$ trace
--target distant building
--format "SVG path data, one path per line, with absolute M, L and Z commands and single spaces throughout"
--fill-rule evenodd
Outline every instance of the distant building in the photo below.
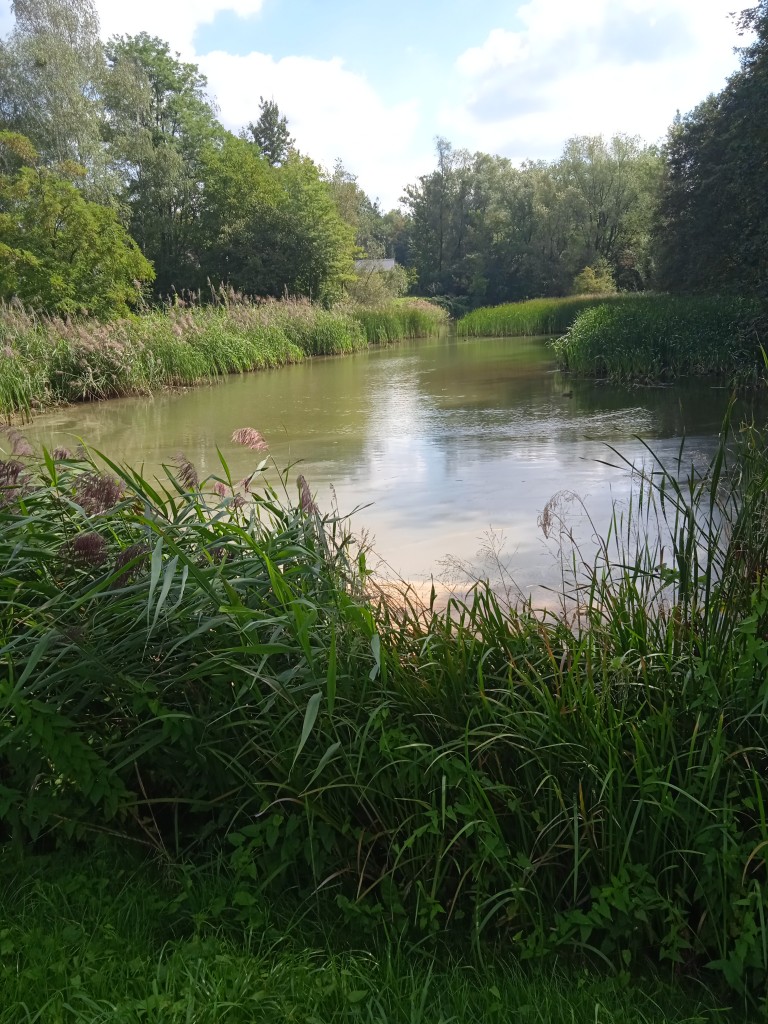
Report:
M 395 259 L 358 259 L 354 261 L 356 273 L 364 273 L 385 272 L 393 270 L 396 264 Z

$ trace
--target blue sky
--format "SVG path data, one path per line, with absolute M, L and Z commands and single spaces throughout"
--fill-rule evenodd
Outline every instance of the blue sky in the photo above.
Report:
M 404 186 L 432 168 L 435 136 L 444 135 L 457 147 L 499 153 L 515 160 L 556 158 L 566 140 L 574 135 L 625 132 L 653 142 L 661 140 L 677 109 L 686 111 L 719 87 L 737 64 L 732 48 L 740 43 L 727 13 L 748 0 L 441 0 L 95 0 L 104 36 L 145 30 L 168 41 L 186 59 L 196 61 L 207 76 L 223 122 L 235 131 L 257 115 L 259 95 L 274 98 L 287 117 L 300 149 L 328 168 L 338 156 L 372 197 L 378 197 L 385 209 L 396 205 Z M 0 34 L 10 26 L 10 0 L 0 0 Z

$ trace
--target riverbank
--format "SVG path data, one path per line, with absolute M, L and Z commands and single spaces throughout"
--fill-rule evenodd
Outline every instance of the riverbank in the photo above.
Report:
M 689 297 L 651 296 L 625 299 L 621 304 L 603 304 L 583 311 L 554 346 L 561 367 L 580 376 L 604 378 L 618 382 L 662 382 L 690 376 L 711 376 L 726 380 L 735 386 L 748 386 L 766 382 L 766 363 L 763 349 L 768 341 L 768 313 L 759 301 L 725 297 Z
M 367 570 L 338 515 L 322 516 L 302 478 L 282 493 L 259 482 L 265 442 L 256 429 L 244 429 L 237 438 L 253 452 L 254 474 L 237 483 L 223 461 L 217 477 L 202 481 L 182 456 L 164 491 L 116 465 L 110 475 L 63 452 L 35 463 L 21 435 L 8 432 L 0 536 L 3 657 L 10 670 L 2 746 L 4 839 L 18 851 L 75 841 L 86 849 L 100 833 L 121 835 L 175 864 L 220 865 L 236 886 L 235 908 L 254 908 L 285 894 L 378 936 L 406 935 L 428 944 L 442 936 L 482 953 L 503 944 L 507 956 L 549 965 L 566 955 L 624 974 L 672 964 L 678 973 L 705 973 L 729 1006 L 758 1005 L 764 994 L 768 940 L 762 910 L 766 896 L 766 709 L 760 695 L 767 661 L 768 443 L 758 430 L 742 431 L 718 451 L 706 473 L 681 482 L 667 473 L 649 480 L 631 518 L 614 522 L 611 541 L 574 582 L 570 616 L 534 614 L 528 605 L 508 609 L 486 584 L 442 611 L 367 599 Z M 543 531 L 557 530 L 556 506 L 542 513 Z
M 561 369 L 579 376 L 606 379 L 618 383 L 659 383 L 691 376 L 713 376 L 737 387 L 761 385 L 766 382 L 766 363 L 763 350 L 768 342 L 768 313 L 761 301 L 726 297 L 686 296 L 627 293 L 607 296 L 582 296 L 535 300 L 475 310 L 456 324 L 460 336 L 499 336 L 560 335 L 552 344 Z
M 621 304 L 625 299 L 624 295 L 604 296 L 571 296 L 560 298 L 541 298 L 491 307 L 480 307 L 457 321 L 457 332 L 459 336 L 474 337 L 552 336 L 564 333 L 584 310 L 605 304 Z
M 314 356 L 352 353 L 376 344 L 436 334 L 447 325 L 447 315 L 435 305 L 418 300 L 371 309 L 347 306 L 328 310 L 300 299 L 254 303 L 239 301 L 217 306 L 166 309 L 111 322 L 43 318 L 9 306 L 0 310 L 0 416 L 26 415 L 60 404 L 156 393 L 162 389 L 196 385 L 224 375 L 282 366 Z

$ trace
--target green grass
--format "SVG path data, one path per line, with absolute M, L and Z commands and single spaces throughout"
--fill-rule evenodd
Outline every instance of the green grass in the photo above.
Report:
M 19 851 L 58 841 L 86 842 L 106 829 L 141 843 L 170 862 L 218 860 L 236 881 L 242 908 L 292 894 L 340 912 L 351 928 L 385 929 L 426 941 L 452 936 L 480 951 L 501 948 L 515 960 L 553 964 L 561 956 L 582 957 L 620 974 L 653 965 L 731 987 L 732 999 L 760 1005 L 768 976 L 768 689 L 768 446 L 764 433 L 748 429 L 727 436 L 705 473 L 654 467 L 623 519 L 617 514 L 595 563 L 565 572 L 561 614 L 507 607 L 484 583 L 445 611 L 367 598 L 368 573 L 337 516 L 321 517 L 306 491 L 278 493 L 255 477 L 235 485 L 223 461 L 218 481 L 200 482 L 184 459 L 161 490 L 125 467 L 111 466 L 112 480 L 87 459 L 31 460 L 18 434 L 7 435 L 15 454 L 2 464 L 0 615 L 0 823 L 5 841 Z M 557 530 L 558 504 L 553 500 L 541 516 L 545 532 Z
M 134 856 L 114 842 L 83 858 L 65 852 L 12 864 L 5 860 L 0 875 L 4 911 L 0 942 L 0 1024 L 134 1024 L 151 1021 L 160 1024 L 243 1024 L 294 1021 L 331 1023 L 354 1020 L 376 1024 L 467 1024 L 518 1021 L 525 1024 L 705 1024 L 740 1018 L 715 1011 L 717 1002 L 702 986 L 680 987 L 651 976 L 607 978 L 578 965 L 522 966 L 499 954 L 481 957 L 440 944 L 413 944 L 400 935 L 343 933 L 328 911 L 318 914 L 314 900 L 302 904 L 286 893 L 278 904 L 259 899 L 244 908 L 234 881 L 214 872 L 166 866 Z
M 576 296 L 560 298 L 543 298 L 476 309 L 458 321 L 457 330 L 460 336 L 486 337 L 558 335 L 567 330 L 581 312 L 597 305 L 621 305 L 625 300 L 624 296 Z
M 369 343 L 374 344 L 391 342 L 406 338 L 415 338 L 436 335 L 448 325 L 448 314 L 437 306 L 425 300 L 417 299 L 403 299 L 394 301 L 386 306 L 368 309 L 356 309 L 353 313 L 362 325 Z
M 164 388 L 195 385 L 224 375 L 283 366 L 314 356 L 353 353 L 372 344 L 434 334 L 447 319 L 441 311 L 426 304 L 394 304 L 371 311 L 354 307 L 327 310 L 302 300 L 256 303 L 229 300 L 225 306 L 175 308 L 102 324 L 91 320 L 74 321 L 37 317 L 15 308 L 0 309 L 0 416 L 23 414 L 57 404 L 153 393 Z
M 581 312 L 566 334 L 554 344 L 562 368 L 581 375 L 609 378 L 620 381 L 663 381 L 691 375 L 715 375 L 748 384 L 758 379 L 766 372 L 760 348 L 768 336 L 765 314 L 758 302 L 730 298 L 653 296 L 626 299 L 620 303 L 594 307 Z

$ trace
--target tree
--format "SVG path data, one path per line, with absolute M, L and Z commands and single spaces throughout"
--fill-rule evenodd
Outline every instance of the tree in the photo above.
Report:
M 154 270 L 120 223 L 114 211 L 86 199 L 72 181 L 37 164 L 33 148 L 20 144 L 20 137 L 0 131 L 0 151 L 11 148 L 23 165 L 14 171 L 0 175 L 0 296 L 5 302 L 17 297 L 28 307 L 45 312 L 63 314 L 88 314 L 103 318 L 126 314 L 129 308 L 140 300 L 143 286 L 153 280 Z
M 78 184 L 92 197 L 107 202 L 115 201 L 115 183 L 108 172 L 102 142 L 104 114 L 100 93 L 104 64 L 98 21 L 92 0 L 14 0 L 15 27 L 9 39 L 0 42 L 0 128 L 19 132 L 29 137 L 45 166 L 53 167 L 73 161 L 87 169 Z
M 110 73 L 105 86 L 105 101 L 108 117 L 107 138 L 111 157 L 120 169 L 130 213 L 130 232 L 157 268 L 156 292 L 163 295 L 200 284 L 200 257 L 197 244 L 202 195 L 203 158 L 209 147 L 225 136 L 206 93 L 207 82 L 195 64 L 181 62 L 163 41 L 143 33 L 134 37 L 112 38 L 106 50 Z
M 377 203 L 372 201 L 359 185 L 357 177 L 346 170 L 341 160 L 337 159 L 332 173 L 327 179 L 330 191 L 340 216 L 354 231 L 356 245 L 367 257 L 374 258 L 384 257 L 385 247 L 381 212 Z
M 669 130 L 665 150 L 666 164 L 656 229 L 659 264 L 659 285 L 675 291 L 705 291 L 768 295 L 768 195 L 765 188 L 765 175 L 768 164 L 768 128 L 764 114 L 768 104 L 768 0 L 764 0 L 756 7 L 742 13 L 738 22 L 741 30 L 755 32 L 757 38 L 740 52 L 740 67 L 720 93 L 709 97 L 686 116 L 677 118 Z
M 261 114 L 255 123 L 251 122 L 247 125 L 247 130 L 264 157 L 273 166 L 279 166 L 285 162 L 294 143 L 294 139 L 290 135 L 286 117 L 280 114 L 279 108 L 274 100 L 265 100 L 260 96 L 259 109 Z
M 654 148 L 645 146 L 639 138 L 617 135 L 607 142 L 601 137 L 576 137 L 567 142 L 562 156 L 553 169 L 570 212 L 573 232 L 567 257 L 571 274 L 578 268 L 594 265 L 597 260 L 605 260 L 616 275 L 626 287 L 642 287 L 648 274 L 647 262 L 652 211 L 662 173 L 662 159 Z
M 263 289 L 263 269 L 271 254 L 256 245 L 256 239 L 264 223 L 273 221 L 282 197 L 282 191 L 277 172 L 259 153 L 257 149 L 243 139 L 226 133 L 222 141 L 207 147 L 202 157 L 202 200 L 201 204 L 199 249 L 201 262 L 201 275 L 215 283 L 225 282 L 246 293 L 257 294 Z

